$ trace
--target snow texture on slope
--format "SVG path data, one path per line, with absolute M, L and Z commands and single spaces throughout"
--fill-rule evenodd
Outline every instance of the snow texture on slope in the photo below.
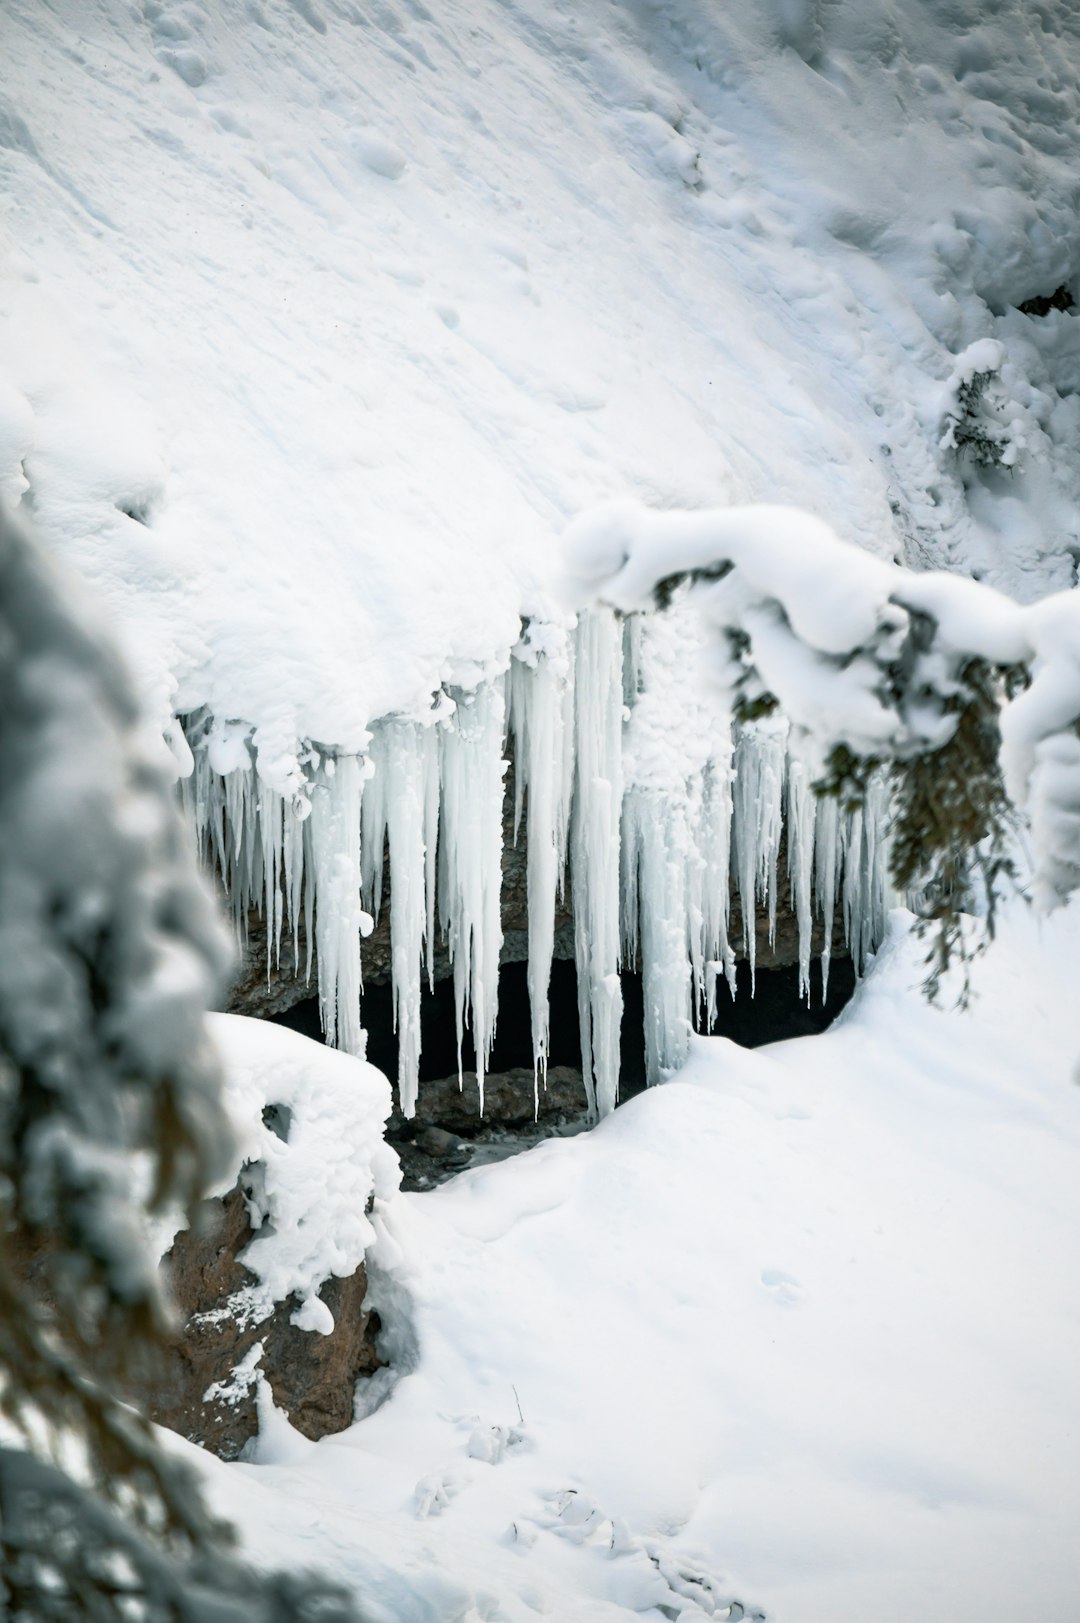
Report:
M 930 1008 L 918 988 L 922 950 L 902 913 L 855 1001 L 831 1033 L 746 1052 L 721 1039 L 698 1039 L 680 1079 L 635 1098 L 591 1132 L 461 1176 L 435 1192 L 378 1202 L 369 1265 L 401 1378 L 383 1406 L 342 1436 L 310 1445 L 268 1412 L 258 1466 L 210 1467 L 209 1481 L 261 1560 L 289 1555 L 351 1580 L 376 1623 L 550 1617 L 564 1623 L 724 1616 L 732 1599 L 781 1623 L 902 1623 L 921 1615 L 978 1623 L 995 1613 L 1069 1618 L 1076 1596 L 1078 1291 L 1075 1258 L 1080 1218 L 1080 1100 L 1072 987 L 1078 924 L 1073 908 L 1038 926 L 1018 907 L 976 970 L 977 997 L 967 1012 Z
M 626 490 L 661 507 L 775 498 L 807 507 L 874 552 L 972 569 L 1027 598 L 1073 579 L 1080 320 L 1067 310 L 1026 316 L 1015 307 L 1076 278 L 1078 20 L 1072 5 L 871 0 L 702 6 L 691 0 L 621 6 L 450 0 L 433 12 L 408 0 L 199 4 L 199 0 L 8 0 L 1 17 L 0 188 L 6 202 L 0 296 L 0 489 L 33 505 L 43 530 L 106 592 L 159 725 L 201 706 L 251 725 L 265 781 L 288 789 L 304 740 L 355 753 L 376 716 L 427 714 L 434 691 L 504 666 L 522 614 L 547 611 L 555 535 L 579 507 Z M 955 449 L 955 407 L 971 344 L 993 342 L 985 416 L 1008 456 L 986 467 Z

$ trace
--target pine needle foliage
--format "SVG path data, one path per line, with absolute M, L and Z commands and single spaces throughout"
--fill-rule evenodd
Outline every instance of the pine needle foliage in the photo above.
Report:
M 240 1623 L 345 1623 L 356 1615 L 347 1596 L 315 1579 L 255 1575 L 230 1552 L 228 1533 L 207 1509 L 193 1473 L 161 1450 L 148 1423 L 116 1395 L 151 1366 L 170 1312 L 146 1238 L 149 1213 L 188 1211 L 225 1166 L 231 1147 L 216 1064 L 201 1019 L 228 951 L 165 780 L 151 754 L 128 680 L 105 636 L 16 525 L 0 517 L 0 1128 L 0 1399 L 5 1429 L 0 1454 L 0 1617 L 7 1623 Z

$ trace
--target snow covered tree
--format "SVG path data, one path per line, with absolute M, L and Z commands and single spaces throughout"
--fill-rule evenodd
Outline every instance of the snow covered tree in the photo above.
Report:
M 891 873 L 894 884 L 938 922 L 929 981 L 931 992 L 962 941 L 961 913 L 980 911 L 992 931 L 997 883 L 1013 866 L 1015 824 L 1026 813 L 1032 834 L 1032 898 L 1044 911 L 1064 901 L 1080 884 L 1080 592 L 1062 592 L 1026 607 L 975 581 L 940 572 L 916 573 L 877 559 L 798 510 L 766 505 L 697 512 L 651 512 L 630 503 L 612 503 L 579 518 L 568 533 L 571 591 L 577 606 L 605 603 L 623 613 L 664 606 L 679 589 L 693 592 L 716 638 L 715 683 L 722 708 L 738 722 L 782 709 L 815 775 L 816 791 L 859 804 L 876 774 L 890 778 Z
M 226 961 L 225 944 L 126 677 L 105 636 L 12 521 L 0 518 L 0 1403 L 4 1414 L 0 1464 L 0 1616 L 23 1623 L 81 1619 L 342 1620 L 356 1616 L 346 1596 L 306 1576 L 257 1577 L 227 1552 L 227 1534 L 206 1509 L 194 1474 L 161 1451 L 147 1422 L 116 1396 L 127 1376 L 146 1373 L 169 1312 L 147 1238 L 150 1214 L 188 1209 L 223 1166 L 231 1144 L 202 1012 Z

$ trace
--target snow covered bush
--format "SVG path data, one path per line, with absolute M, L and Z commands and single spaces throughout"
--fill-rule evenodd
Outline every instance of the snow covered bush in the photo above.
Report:
M 930 987 L 961 941 L 959 915 L 971 909 L 985 913 L 992 929 L 996 882 L 1011 866 L 1011 808 L 1028 815 L 1033 836 L 1034 898 L 1045 909 L 1063 902 L 1080 883 L 1080 594 L 1065 591 L 1026 607 L 977 582 L 941 572 L 917 573 L 886 563 L 841 540 L 823 523 L 793 509 L 765 505 L 696 512 L 652 512 L 631 503 L 611 503 L 582 516 L 569 529 L 570 593 L 580 607 L 603 602 L 623 613 L 666 604 L 676 589 L 688 584 L 716 638 L 714 679 L 722 711 L 738 720 L 782 708 L 815 776 L 817 792 L 859 803 L 882 771 L 891 779 L 891 873 L 898 890 L 923 892 L 929 914 L 941 920 Z
M 1024 410 L 1011 397 L 1002 375 L 1006 355 L 1005 346 L 995 339 L 981 339 L 970 345 L 959 357 L 946 387 L 941 447 L 967 455 L 977 466 L 1014 468 L 1026 446 L 1027 438 Z
M 341 1618 L 353 1615 L 342 1598 L 293 1580 L 257 1579 L 222 1552 L 222 1531 L 206 1511 L 192 1475 L 161 1453 L 146 1422 L 114 1396 L 112 1385 L 148 1368 L 168 1311 L 147 1239 L 147 1213 L 163 1206 L 187 1208 L 227 1166 L 233 1139 L 220 1101 L 218 1067 L 201 1015 L 226 959 L 224 941 L 124 673 L 99 628 L 74 604 L 20 529 L 0 519 L 0 1151 L 0 1397 L 4 1414 L 0 1467 L 0 1608 L 11 1620 Z

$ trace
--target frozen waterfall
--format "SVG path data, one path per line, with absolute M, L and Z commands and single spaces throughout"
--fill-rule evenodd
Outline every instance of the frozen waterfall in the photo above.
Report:
M 549 1046 L 548 994 L 556 907 L 567 886 L 572 898 L 583 1070 L 590 1109 L 599 1116 L 613 1109 L 618 1093 L 622 966 L 642 968 L 647 1075 L 659 1081 L 684 1062 L 692 1029 L 712 1023 L 719 976 L 733 988 L 736 949 L 755 967 L 756 920 L 763 915 L 771 940 L 785 884 L 797 923 L 801 993 L 807 997 L 814 920 L 823 921 L 822 970 L 826 983 L 836 910 L 858 968 L 882 935 L 886 902 L 884 786 L 874 788 L 864 810 L 848 813 L 813 794 L 810 770 L 793 750 L 787 726 L 774 720 L 738 728 L 710 702 L 707 680 L 694 679 L 704 640 L 689 614 L 622 621 L 603 609 L 582 616 L 575 627 L 529 625 L 504 672 L 471 691 L 444 691 L 425 719 L 390 717 L 374 724 L 365 755 L 340 756 L 311 745 L 299 757 L 303 788 L 289 800 L 262 782 L 247 728 L 200 715 L 183 719 L 192 762 L 181 791 L 205 861 L 220 874 L 241 932 L 252 908 L 266 921 L 270 962 L 276 964 L 284 931 L 306 937 L 308 977 L 315 972 L 327 1040 L 362 1055 L 362 941 L 382 909 L 388 868 L 393 1001 L 399 1042 L 399 1091 L 404 1114 L 414 1113 L 419 1082 L 421 986 L 433 978 L 436 931 L 441 931 L 453 970 L 459 1053 L 465 1028 L 472 1030 L 481 1087 L 498 1015 L 504 780 L 511 751 L 515 764 L 514 834 L 527 840 L 528 973 L 536 1086 L 542 1087 Z M 729 941 L 733 898 L 741 915 L 740 936 Z

